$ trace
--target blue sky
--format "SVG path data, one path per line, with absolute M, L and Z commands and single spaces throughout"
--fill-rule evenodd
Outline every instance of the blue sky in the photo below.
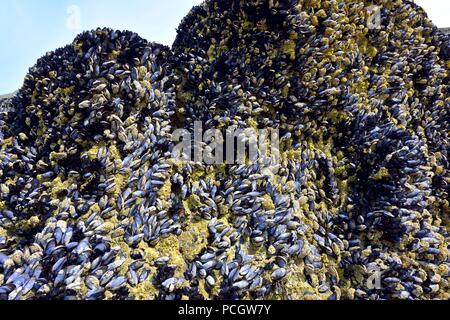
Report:
M 47 52 L 66 45 L 72 42 L 76 35 L 85 30 L 89 30 L 98 27 L 110 27 L 116 29 L 135 31 L 145 39 L 169 45 L 173 43 L 176 35 L 175 31 L 182 19 L 194 5 L 200 4 L 202 0 L 1 0 L 0 21 L 0 38 L 2 42 L 0 53 L 0 94 L 10 93 L 22 86 L 23 78 L 29 68 L 35 64 L 37 59 Z M 77 6 L 79 10 L 80 23 L 77 27 L 77 10 L 73 10 L 73 6 Z
M 128 29 L 136 32 L 148 40 L 171 45 L 176 35 L 175 29 L 192 6 L 200 4 L 203 0 L 1 0 L 0 23 L 0 38 L 2 42 L 2 47 L 0 51 L 0 94 L 9 93 L 19 88 L 29 67 L 35 64 L 36 60 L 47 52 L 70 43 L 76 35 L 82 31 L 106 26 L 117 29 Z M 442 27 L 446 26 L 450 27 L 450 0 L 415 0 L 425 7 L 437 25 Z

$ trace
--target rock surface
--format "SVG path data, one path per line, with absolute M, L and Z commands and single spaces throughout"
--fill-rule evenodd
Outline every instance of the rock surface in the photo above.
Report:
M 172 49 L 144 40 L 133 32 L 99 29 L 79 35 L 73 43 L 41 58 L 27 76 L 23 86 L 0 112 L 0 299 L 446 299 L 450 298 L 449 205 L 449 100 L 450 39 L 433 25 L 422 9 L 408 1 L 373 1 L 380 6 L 380 28 L 369 27 L 369 9 L 362 1 L 268 1 L 208 0 L 193 9 L 182 22 Z M 274 165 L 249 155 L 242 164 L 209 165 L 172 157 L 174 128 L 194 129 L 194 121 L 200 121 L 205 129 L 267 129 L 280 132 L 280 162 Z

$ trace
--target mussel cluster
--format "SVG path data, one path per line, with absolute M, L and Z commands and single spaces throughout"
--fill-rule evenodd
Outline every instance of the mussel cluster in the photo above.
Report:
M 208 0 L 191 10 L 181 23 L 173 49 L 145 41 L 134 33 L 100 29 L 79 35 L 71 45 L 46 55 L 30 70 L 20 91 L 2 103 L 0 115 L 0 299 L 385 299 L 450 299 L 450 221 L 449 112 L 450 38 L 435 27 L 422 9 L 410 1 L 312 0 Z M 280 133 L 280 161 L 275 170 L 268 170 L 263 161 L 249 159 L 243 164 L 212 164 L 174 159 L 173 129 L 193 130 L 195 122 L 201 122 L 204 129 L 277 129 Z M 377 26 L 372 24 L 373 7 L 377 8 Z

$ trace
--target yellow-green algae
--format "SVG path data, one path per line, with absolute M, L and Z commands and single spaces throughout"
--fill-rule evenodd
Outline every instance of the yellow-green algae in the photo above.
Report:
M 208 229 L 208 221 L 203 219 L 196 221 L 192 219 L 186 223 L 186 227 L 183 231 L 179 238 L 179 245 L 180 251 L 183 256 L 187 261 L 191 261 L 200 253 L 202 249 L 206 247 L 208 243 L 207 238 L 209 234 Z

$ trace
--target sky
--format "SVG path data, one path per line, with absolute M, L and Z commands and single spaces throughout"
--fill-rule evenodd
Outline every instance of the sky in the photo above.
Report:
M 174 41 L 176 34 L 176 29 L 184 16 L 188 13 L 192 6 L 200 4 L 203 0 L 1 0 L 0 23 L 0 38 L 2 42 L 0 53 L 0 95 L 13 92 L 22 85 L 23 79 L 29 68 L 35 64 L 37 59 L 47 52 L 66 45 L 72 42 L 76 35 L 85 30 L 94 29 L 98 27 L 110 27 L 116 29 L 134 31 L 147 40 L 162 43 L 170 46 Z M 440 27 L 450 27 L 450 0 L 415 0 L 425 8 L 432 20 Z

